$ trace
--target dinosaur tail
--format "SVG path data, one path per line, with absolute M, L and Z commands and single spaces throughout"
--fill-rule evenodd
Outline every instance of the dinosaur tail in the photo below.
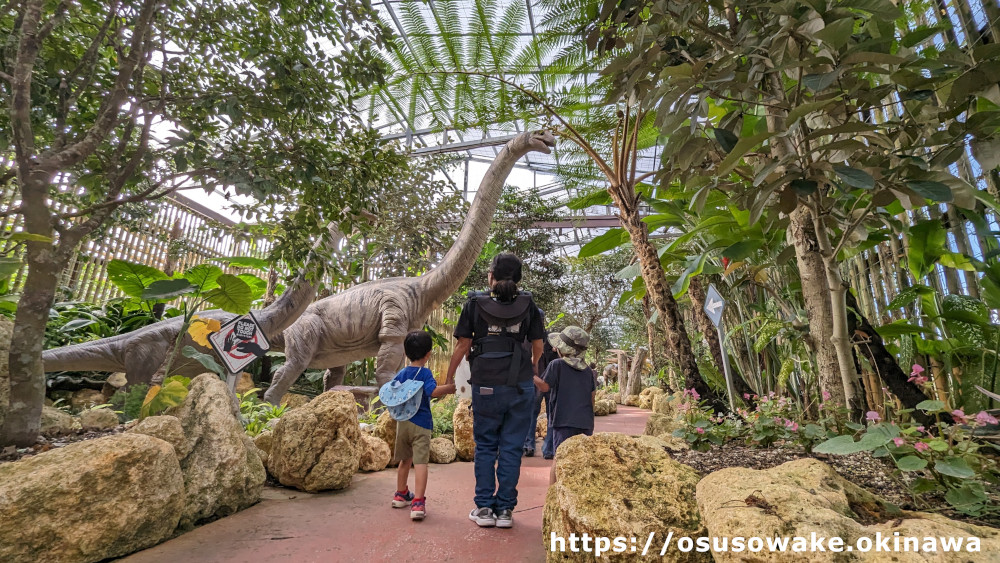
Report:
M 68 371 L 125 371 L 124 359 L 114 352 L 122 343 L 118 341 L 125 339 L 129 335 L 119 335 L 103 339 L 47 350 L 43 352 L 42 358 L 45 372 Z

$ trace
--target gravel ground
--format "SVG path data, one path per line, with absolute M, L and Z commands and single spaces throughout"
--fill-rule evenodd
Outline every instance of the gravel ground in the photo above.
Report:
M 25 448 L 16 448 L 12 446 L 3 449 L 0 453 L 0 463 L 15 461 L 77 442 L 94 439 L 123 432 L 125 428 L 124 424 L 112 429 L 104 431 L 87 431 L 79 430 L 75 433 L 56 437 L 40 437 L 35 445 Z

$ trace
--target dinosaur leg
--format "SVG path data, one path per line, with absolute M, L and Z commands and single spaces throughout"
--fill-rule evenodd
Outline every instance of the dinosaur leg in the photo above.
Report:
M 142 342 L 126 351 L 124 362 L 127 384 L 153 384 L 154 377 L 164 364 L 169 346 L 165 343 L 150 343 Z M 161 373 L 159 380 L 162 381 L 163 377 Z
M 376 385 L 379 387 L 392 380 L 401 367 L 404 357 L 403 343 L 402 345 L 403 336 L 389 340 L 382 338 L 382 343 L 376 358 Z
M 324 374 L 324 392 L 334 387 L 343 384 L 346 372 L 346 366 L 340 366 L 338 367 L 328 368 Z
M 264 395 L 264 399 L 272 404 L 277 405 L 282 398 L 296 380 L 308 366 L 314 356 L 315 346 L 309 338 L 295 341 L 286 340 L 286 361 L 275 373 L 271 383 Z

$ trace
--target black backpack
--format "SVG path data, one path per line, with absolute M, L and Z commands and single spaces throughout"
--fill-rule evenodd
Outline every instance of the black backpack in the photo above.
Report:
M 526 335 L 527 331 L 526 327 L 522 330 L 520 323 L 528 319 L 533 308 L 537 308 L 530 293 L 521 291 L 512 302 L 502 303 L 493 300 L 488 292 L 470 292 L 467 305 L 472 307 L 472 318 L 473 341 L 469 356 L 470 362 L 477 357 L 483 357 L 491 359 L 510 358 L 510 366 L 505 385 L 516 387 L 523 354 L 530 351 L 525 350 Z M 480 318 L 486 322 L 487 326 L 496 326 L 502 328 L 498 334 L 477 334 Z M 512 332 L 507 329 L 517 326 L 517 332 Z

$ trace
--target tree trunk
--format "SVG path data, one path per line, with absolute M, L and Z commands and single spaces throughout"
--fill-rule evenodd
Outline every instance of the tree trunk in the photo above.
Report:
M 646 358 L 648 354 L 648 349 L 640 346 L 636 351 L 628 378 L 627 391 L 626 396 L 637 395 L 642 391 L 641 376 L 642 369 L 645 364 Z
M 693 276 L 690 281 L 688 292 L 692 305 L 693 314 L 699 330 L 702 334 L 720 373 L 725 374 L 725 367 L 721 345 L 716 328 L 704 311 L 706 295 L 700 276 Z M 737 397 L 756 394 L 736 370 L 732 370 L 731 374 L 733 390 Z
M 908 380 L 908 376 L 899 366 L 895 357 L 887 350 L 881 337 L 867 319 L 861 314 L 854 296 L 848 291 L 846 295 L 846 305 L 855 312 L 848 315 L 848 325 L 853 338 L 853 343 L 874 369 L 879 378 L 885 385 L 902 403 L 905 408 L 914 409 L 911 415 L 914 419 L 925 425 L 935 422 L 923 412 L 915 409 L 917 403 L 929 399 L 918 386 Z M 941 418 L 951 423 L 951 416 L 942 412 Z
M 32 243 L 49 247 L 45 250 L 27 253 L 28 271 L 23 291 L 19 300 L 9 352 L 9 371 L 10 379 L 9 408 L 4 424 L 0 445 L 30 446 L 36 442 L 40 427 L 41 415 L 45 394 L 45 375 L 41 358 L 45 337 L 45 331 L 50 309 L 54 301 L 58 275 L 62 264 L 56 257 L 55 249 L 46 243 Z
M 839 363 L 832 339 L 833 315 L 830 303 L 830 293 L 822 258 L 819 253 L 816 238 L 815 229 L 809 209 L 800 205 L 790 215 L 788 236 L 795 249 L 803 297 L 809 321 L 809 338 L 806 342 L 816 356 L 818 377 L 821 389 L 829 393 L 833 402 L 840 405 L 847 405 L 843 384 L 840 378 Z
M 813 215 L 813 222 L 827 281 L 832 317 L 832 331 L 831 340 L 837 356 L 838 372 L 843 388 L 845 403 L 859 420 L 864 408 L 857 394 L 857 381 L 858 377 L 848 325 L 848 315 L 846 299 L 847 286 L 844 282 L 836 256 L 827 232 L 820 219 Z
M 669 286 L 656 249 L 649 241 L 647 229 L 635 207 L 619 205 L 621 222 L 628 232 L 641 266 L 641 272 L 647 291 L 656 310 L 665 333 L 670 359 L 677 365 L 684 380 L 685 388 L 694 390 L 714 408 L 718 411 L 723 412 L 728 410 L 728 404 L 709 388 L 707 384 L 702 378 L 676 301 Z

